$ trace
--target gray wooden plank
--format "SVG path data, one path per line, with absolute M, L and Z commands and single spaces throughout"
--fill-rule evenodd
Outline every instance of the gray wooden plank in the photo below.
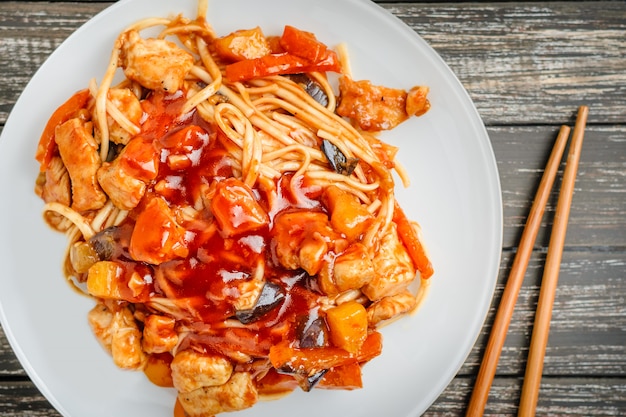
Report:
M 0 378 L 15 377 L 25 376 L 26 374 L 16 357 L 11 347 L 1 326 L 0 327 Z
M 555 122 L 581 103 L 590 105 L 590 121 L 601 123 L 623 123 L 626 119 L 626 48 L 626 5 L 622 2 L 542 2 L 541 4 L 522 3 L 407 5 L 401 4 L 385 6 L 419 33 L 443 58 L 457 75 L 474 100 L 482 116 L 488 124 L 530 124 Z
M 608 247 L 626 248 L 626 126 L 587 125 L 569 222 L 566 245 L 570 247 L 597 249 Z M 546 163 L 560 126 L 535 126 L 495 127 L 487 128 L 497 161 L 503 197 L 504 225 L 503 247 L 509 248 L 517 246 L 523 226 L 526 220 Z M 549 240 L 549 226 L 553 217 L 560 185 L 560 174 L 555 184 L 543 221 L 543 227 L 537 239 L 536 247 L 547 247 Z M 572 108 L 569 112 L 573 114 L 577 108 Z M 560 173 L 564 167 L 563 162 Z
M 31 381 L 12 381 L 6 382 L 2 381 L 0 384 L 0 414 L 4 417 L 60 417 L 60 415 L 45 398 L 39 391 Z
M 626 375 L 626 264 L 626 255 L 623 251 L 611 252 L 588 252 L 566 251 L 563 256 L 544 366 L 544 375 L 572 377 L 578 375 L 615 377 Z M 535 251 L 531 257 L 523 285 L 519 294 L 496 374 L 523 377 L 545 258 L 545 252 Z M 504 251 L 502 258 L 498 282 L 488 316 L 476 344 L 458 374 L 466 376 L 475 375 L 480 365 L 489 334 L 515 253 L 511 251 Z
M 626 411 L 626 378 L 617 378 L 609 381 L 590 378 L 559 378 L 543 377 L 541 385 L 536 415 L 567 416 L 623 416 Z M 491 388 L 484 416 L 516 416 L 522 382 L 521 378 L 500 378 L 495 380 Z M 470 396 L 474 381 L 470 378 L 455 378 L 440 397 L 422 417 L 449 416 L 462 416 Z
M 0 44 L 0 73 L 4 74 L 0 79 L 0 123 L 4 123 L 11 108 L 34 73 L 60 44 L 66 38 L 80 26 L 109 4 L 99 3 L 59 3 L 43 5 L 35 2 L 0 2 L 0 29 L 3 38 Z
M 598 416 L 622 416 L 626 410 L 626 379 L 620 377 L 610 381 L 589 378 L 543 378 L 539 396 L 537 415 Z M 4 417 L 57 417 L 61 416 L 49 404 L 30 381 L 19 381 L 15 382 L 0 382 L 0 410 Z M 463 415 L 474 381 L 470 378 L 456 378 L 426 412 L 423 417 L 453 417 Z M 521 388 L 521 380 L 517 378 L 500 378 L 493 382 L 484 416 L 515 416 Z

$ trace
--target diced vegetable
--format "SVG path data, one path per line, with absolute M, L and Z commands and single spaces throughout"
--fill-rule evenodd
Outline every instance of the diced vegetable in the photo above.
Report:
M 86 241 L 82 242 L 78 242 L 72 245 L 69 253 L 72 266 L 77 273 L 86 273 L 92 265 L 99 261 L 109 260 L 115 255 L 117 255 L 120 249 L 115 240 L 119 238 L 119 227 L 110 227 L 97 233 Z
M 236 316 L 239 321 L 244 324 L 248 324 L 258 320 L 264 315 L 276 307 L 284 300 L 285 296 L 284 292 L 281 287 L 270 282 L 266 282 L 259 297 L 256 302 L 253 308 L 245 310 L 239 310 L 236 312 Z
M 315 348 L 328 346 L 329 337 L 328 334 L 328 329 L 325 321 L 323 317 L 317 316 L 317 314 L 312 314 L 301 317 L 298 321 L 296 332 L 298 337 L 299 347 L 302 348 Z
M 128 175 L 145 182 L 153 180 L 157 177 L 159 164 L 159 153 L 153 144 L 152 140 L 141 136 L 137 136 L 128 142 L 119 156 L 120 166 Z
M 348 364 L 329 369 L 317 386 L 318 388 L 327 389 L 333 389 L 350 390 L 363 388 L 361 368 L 360 364 L 355 363 Z
M 256 383 L 257 389 L 260 395 L 265 396 L 281 396 L 286 393 L 293 391 L 298 385 L 296 381 L 292 375 L 278 373 L 275 369 L 272 368 L 260 379 Z
M 90 97 L 89 89 L 85 89 L 77 92 L 71 97 L 54 112 L 48 121 L 44 129 L 39 141 L 35 156 L 36 160 L 40 163 L 40 171 L 45 171 L 54 153 L 56 146 L 55 139 L 55 130 L 57 126 L 75 117 L 78 110 L 85 108 Z
M 343 349 L 334 347 L 314 348 L 294 348 L 289 341 L 284 341 L 271 347 L 269 355 L 270 360 L 273 366 L 280 372 L 293 374 L 294 373 L 307 374 L 314 373 L 320 370 L 330 368 L 348 363 L 356 362 L 356 359 L 348 352 Z
M 356 358 L 359 363 L 363 363 L 369 361 L 380 354 L 382 351 L 382 336 L 378 331 L 374 331 L 369 333 L 367 337 L 356 356 Z
M 87 291 L 93 296 L 101 298 L 121 299 L 122 297 L 120 285 L 121 281 L 120 280 L 124 272 L 122 267 L 118 263 L 111 261 L 100 261 L 91 266 L 89 269 L 87 281 Z
M 312 390 L 320 381 L 329 370 L 325 369 L 317 372 L 311 375 L 296 375 L 294 376 L 298 382 L 300 387 L 303 391 L 308 392 Z
M 413 262 L 415 267 L 420 273 L 422 279 L 426 279 L 432 276 L 434 272 L 432 264 L 427 254 L 426 250 L 422 244 L 413 225 L 408 219 L 396 200 L 394 211 L 393 220 L 397 225 L 398 233 L 402 242 L 406 248 Z
M 344 234 L 350 240 L 355 240 L 367 230 L 371 225 L 374 219 L 372 214 L 368 211 L 366 206 L 360 203 L 356 196 L 333 185 L 326 188 L 323 197 L 324 202 L 329 212 L 331 224 L 335 230 Z
M 289 373 L 312 374 L 324 369 L 328 369 L 352 363 L 359 363 L 366 362 L 379 355 L 382 350 L 382 336 L 377 332 L 371 332 L 362 345 L 359 351 L 353 354 L 341 348 L 333 347 L 311 348 L 296 348 L 288 341 L 284 341 L 272 346 L 269 353 L 269 358 L 273 366 L 280 372 Z
M 324 107 L 327 107 L 329 102 L 329 98 L 319 83 L 314 80 L 310 78 L 305 74 L 295 74 L 291 76 L 290 75 L 290 79 L 299 85 L 318 103 Z
M 90 267 L 100 260 L 98 255 L 92 246 L 87 242 L 82 241 L 74 243 L 70 248 L 69 256 L 72 267 L 78 274 L 86 273 Z
M 168 353 L 163 354 L 155 354 L 149 355 L 147 361 L 143 370 L 148 379 L 154 384 L 161 387 L 173 387 L 173 383 L 170 366 L 173 357 Z
M 363 305 L 355 301 L 351 301 L 332 308 L 327 311 L 327 321 L 330 331 L 330 338 L 334 346 L 344 349 L 352 354 L 356 354 L 360 349 L 367 337 L 368 325 L 367 312 Z
M 359 161 L 357 158 L 347 158 L 339 148 L 331 142 L 325 139 L 322 142 L 321 149 L 327 158 L 333 169 L 338 173 L 345 175 L 351 175 Z

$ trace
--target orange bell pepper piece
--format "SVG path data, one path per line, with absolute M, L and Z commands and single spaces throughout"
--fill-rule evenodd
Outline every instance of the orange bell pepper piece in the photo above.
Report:
M 361 388 L 363 388 L 361 368 L 360 364 L 356 363 L 353 363 L 333 368 L 326 373 L 317 386 L 318 388 L 325 389 L 332 389 L 351 390 Z
M 58 108 L 57 108 L 48 121 L 41 135 L 35 155 L 35 159 L 40 163 L 40 171 L 44 172 L 47 168 L 54 154 L 56 148 L 55 135 L 55 130 L 57 126 L 67 121 L 75 116 L 77 111 L 86 107 L 90 94 L 88 88 L 77 92 Z
M 329 309 L 326 313 L 327 321 L 330 332 L 330 338 L 334 345 L 344 349 L 351 353 L 358 353 L 367 337 L 368 323 L 367 313 L 363 305 L 355 301 L 351 301 Z
M 318 41 L 313 33 L 303 31 L 291 26 L 287 25 L 284 29 L 283 33 L 280 39 L 280 44 L 283 49 L 290 54 L 298 56 L 312 62 L 318 62 L 322 60 L 327 56 L 328 48 L 322 43 Z
M 297 348 L 292 346 L 290 342 L 284 341 L 270 348 L 269 358 L 274 368 L 280 371 L 309 374 L 323 370 L 355 363 L 361 363 L 366 362 L 379 355 L 382 351 L 382 337 L 380 333 L 376 332 L 372 332 L 368 336 L 357 353 L 353 354 L 341 348 L 333 347 L 307 348 Z
M 432 264 L 427 254 L 425 249 L 420 240 L 415 229 L 399 205 L 396 200 L 394 209 L 393 220 L 397 226 L 398 233 L 412 260 L 415 267 L 420 273 L 422 278 L 426 279 L 432 276 L 434 272 Z

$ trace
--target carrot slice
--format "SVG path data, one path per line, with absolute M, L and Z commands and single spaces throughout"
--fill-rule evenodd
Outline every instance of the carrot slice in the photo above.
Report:
M 397 201 L 395 203 L 393 220 L 396 224 L 400 238 L 407 250 L 415 266 L 420 273 L 422 278 L 426 279 L 432 276 L 434 272 L 432 264 L 426 252 L 425 248 L 422 244 L 415 229 L 404 213 Z
M 356 354 L 352 354 L 343 349 L 335 347 L 311 348 L 295 348 L 289 341 L 284 341 L 270 348 L 269 358 L 272 364 L 277 370 L 291 373 L 298 373 L 311 374 L 325 369 L 329 369 L 354 363 L 361 363 L 369 361 L 380 354 L 382 350 L 382 337 L 380 333 L 376 332 L 371 332 L 361 347 L 361 348 Z

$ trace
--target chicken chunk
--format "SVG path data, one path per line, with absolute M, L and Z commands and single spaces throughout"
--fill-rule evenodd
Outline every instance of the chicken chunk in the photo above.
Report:
M 179 258 L 185 258 L 189 254 L 188 243 L 186 239 L 186 230 L 176 222 L 175 214 L 169 207 L 166 201 L 159 197 L 155 197 L 150 200 L 146 207 L 138 216 L 130 240 L 129 252 L 134 260 L 157 265 Z
M 79 212 L 98 209 L 104 206 L 107 199 L 97 181 L 96 174 L 101 165 L 101 160 L 98 153 L 98 145 L 79 118 L 73 118 L 57 127 L 55 133 L 55 139 L 59 149 L 60 155 L 67 169 L 71 180 L 72 194 L 72 208 Z
M 112 325 L 114 314 L 107 306 L 101 303 L 99 303 L 89 311 L 87 318 L 92 331 L 102 346 L 110 353 L 111 348 L 111 343 Z
M 178 335 L 175 329 L 176 320 L 173 318 L 154 314 L 146 317 L 144 321 L 143 337 L 142 346 L 147 353 L 163 353 L 172 351 L 176 346 L 179 340 Z
M 110 308 L 102 303 L 98 303 L 88 314 L 88 321 L 92 330 L 103 347 L 112 355 L 114 364 L 123 369 L 130 369 L 135 370 L 140 369 L 145 365 L 147 358 L 141 347 L 141 333 L 130 309 L 126 306 L 122 307 L 116 304 L 116 308 Z
M 115 206 L 123 210 L 130 210 L 137 206 L 144 195 L 146 190 L 146 184 L 142 181 L 130 175 L 123 169 L 122 169 L 116 159 L 113 163 L 104 162 L 97 172 L 97 178 L 100 185 L 107 194 Z
M 221 356 L 210 355 L 202 354 L 192 350 L 184 350 L 176 354 L 171 364 L 173 382 L 178 391 L 182 393 L 189 393 L 204 387 L 211 387 L 223 385 L 230 380 L 233 370 L 233 366 L 229 360 Z
M 277 261 L 285 268 L 294 270 L 301 268 L 305 269 L 311 276 L 318 273 L 323 264 L 323 259 L 329 250 L 333 249 L 333 245 L 336 240 L 340 239 L 340 235 L 333 230 L 326 214 L 322 212 L 299 211 L 279 213 L 274 222 L 274 227 L 272 231 L 273 238 L 272 245 Z
M 143 110 L 139 100 L 135 94 L 129 89 L 114 88 L 109 90 L 109 98 L 114 106 L 132 123 L 139 128 L 143 114 Z M 107 118 L 107 122 L 109 129 L 109 136 L 111 141 L 120 144 L 127 144 L 134 135 L 123 127 L 109 115 Z
M 391 319 L 408 312 L 414 309 L 417 303 L 415 295 L 406 290 L 393 296 L 385 297 L 369 306 L 367 309 L 368 320 L 370 324 L 374 325 L 386 320 Z
M 250 407 L 258 401 L 258 393 L 250 374 L 246 372 L 235 372 L 227 383 L 219 386 L 205 387 L 186 393 L 179 393 L 178 399 L 186 413 L 189 417 L 205 417 L 214 415 L 225 412 L 231 412 L 245 409 Z
M 430 108 L 430 103 L 427 97 L 429 92 L 429 88 L 425 86 L 417 86 L 408 91 L 407 95 L 406 110 L 408 115 L 420 116 L 426 113 Z
M 382 299 L 384 297 L 395 295 L 405 290 L 408 286 L 416 277 L 416 270 L 405 248 L 399 239 L 395 224 L 392 223 L 391 228 L 383 237 L 378 252 L 374 255 L 373 263 L 375 275 L 371 281 L 362 287 L 362 291 L 370 300 L 375 301 Z
M 407 102 L 408 93 L 403 90 L 373 85 L 369 80 L 355 81 L 346 76 L 342 76 L 339 84 L 341 100 L 337 110 L 339 115 L 353 119 L 363 131 L 371 131 L 390 130 L 413 115 L 420 115 L 426 112 L 430 107 L 426 96 L 428 89 L 423 87 L 411 89 L 411 99 Z
M 46 171 L 45 172 L 45 181 L 42 188 L 41 197 L 46 203 L 53 202 L 58 202 L 67 206 L 71 206 L 71 187 L 70 178 L 66 168 L 61 158 L 56 156 L 51 159 Z
M 256 28 L 236 31 L 226 36 L 214 40 L 213 45 L 218 55 L 230 61 L 238 61 L 246 59 L 253 59 L 262 57 L 270 53 L 270 45 L 260 27 Z
M 338 290 L 341 292 L 353 289 L 359 289 L 373 279 L 375 275 L 374 265 L 367 249 L 363 244 L 358 243 L 352 245 L 344 252 L 335 259 L 333 267 L 333 277 Z
M 137 82 L 144 87 L 153 90 L 160 90 L 174 92 L 180 89 L 183 85 L 184 79 L 194 65 L 194 59 L 192 55 L 179 47 L 175 43 L 161 39 L 143 39 L 136 30 L 132 30 L 125 33 L 121 38 L 122 42 L 120 55 L 121 65 L 127 78 Z
M 113 361 L 118 367 L 122 369 L 137 370 L 142 369 L 146 362 L 147 358 L 142 349 L 141 342 L 141 332 L 134 321 L 129 321 L 127 316 L 122 323 L 120 322 L 119 327 L 112 337 L 111 350 Z
M 267 227 L 269 223 L 269 217 L 264 209 L 256 199 L 252 190 L 241 181 L 235 178 L 228 178 L 217 183 L 215 195 L 211 202 L 211 210 L 223 235 L 229 237 L 255 232 Z

